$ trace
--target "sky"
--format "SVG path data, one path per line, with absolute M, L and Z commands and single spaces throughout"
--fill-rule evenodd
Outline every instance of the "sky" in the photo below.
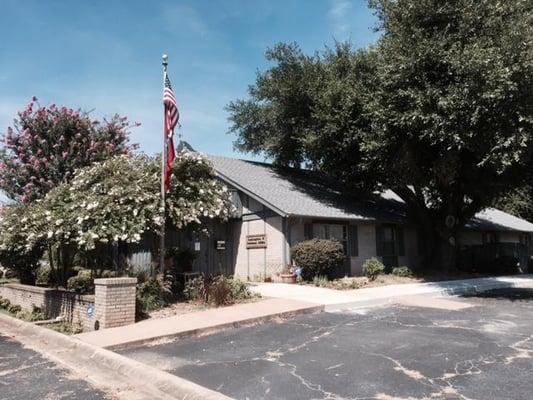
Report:
M 279 42 L 297 42 L 307 54 L 338 41 L 350 40 L 355 47 L 366 47 L 378 38 L 373 29 L 376 21 L 364 0 L 122 0 L 61 1 L 49 0 L 0 0 L 0 131 L 5 132 L 18 111 L 35 95 L 42 106 L 53 103 L 91 111 L 91 115 L 100 118 L 118 113 L 142 125 L 132 130 L 132 141 L 139 144 L 142 151 L 151 154 L 161 151 L 162 121 L 162 79 L 161 54 L 166 53 L 169 58 L 169 74 L 178 103 L 182 135 L 195 149 L 204 153 L 252 159 L 250 155 L 235 153 L 233 149 L 234 136 L 228 133 L 228 114 L 223 108 L 232 100 L 246 98 L 248 86 L 254 82 L 257 71 L 266 69 L 269 65 L 264 58 L 265 50 Z

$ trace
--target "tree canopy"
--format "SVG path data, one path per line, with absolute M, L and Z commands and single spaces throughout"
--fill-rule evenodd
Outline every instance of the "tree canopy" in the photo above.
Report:
M 132 156 L 120 155 L 76 171 L 71 182 L 62 184 L 52 190 L 42 199 L 30 204 L 14 205 L 6 208 L 0 224 L 0 251 L 28 252 L 37 247 L 59 244 L 71 244 L 83 250 L 92 250 L 97 243 L 129 243 L 140 242 L 143 232 L 160 232 L 163 217 L 160 202 L 160 168 L 156 158 L 140 155 Z M 216 218 L 227 219 L 232 210 L 229 194 L 226 187 L 216 178 L 212 167 L 206 159 L 195 153 L 182 151 L 172 164 L 170 187 L 166 200 L 166 212 L 169 224 L 179 228 L 192 224 L 200 224 L 202 218 Z
M 421 237 L 432 261 L 454 251 L 446 246 L 457 244 L 457 231 L 478 211 L 491 204 L 502 194 L 519 186 L 530 177 L 533 146 L 533 12 L 529 0 L 470 0 L 374 0 L 369 3 L 378 17 L 382 36 L 374 46 L 363 50 L 353 50 L 349 44 L 340 44 L 310 56 L 303 54 L 296 44 L 279 44 L 267 52 L 267 58 L 275 64 L 267 71 L 258 73 L 255 84 L 251 85 L 248 99 L 235 101 L 229 104 L 231 131 L 237 134 L 236 148 L 262 154 L 283 165 L 303 165 L 326 172 L 342 180 L 348 189 L 355 186 L 370 189 L 391 188 L 403 199 L 422 233 Z
M 136 124 L 130 124 L 126 118 L 115 114 L 110 120 L 100 121 L 92 118 L 86 113 L 65 107 L 59 107 L 53 104 L 45 107 L 39 105 L 35 96 L 24 110 L 18 113 L 14 123 L 14 128 L 9 127 L 1 139 L 3 147 L 0 151 L 0 187 L 11 200 L 28 202 L 42 197 L 54 187 L 71 179 L 75 170 L 119 154 L 128 154 L 135 146 L 129 145 L 129 128 Z

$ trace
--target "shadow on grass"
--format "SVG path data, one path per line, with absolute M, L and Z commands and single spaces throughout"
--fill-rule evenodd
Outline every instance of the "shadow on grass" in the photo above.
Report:
M 517 301 L 533 301 L 533 288 L 506 288 L 504 289 L 495 289 L 483 292 L 462 295 L 461 297 L 466 298 L 475 298 L 498 299 L 509 300 L 514 302 Z

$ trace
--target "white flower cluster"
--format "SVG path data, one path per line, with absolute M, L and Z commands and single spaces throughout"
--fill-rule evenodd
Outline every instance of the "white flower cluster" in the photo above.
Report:
M 50 244 L 73 244 L 82 249 L 93 249 L 97 243 L 120 242 L 139 242 L 145 232 L 160 230 L 164 220 L 160 203 L 159 184 L 159 161 L 146 156 L 128 156 L 122 155 L 104 161 L 78 171 L 70 183 L 61 185 L 49 192 L 45 198 L 29 205 L 9 207 L 0 223 L 0 250 L 28 251 L 35 247 Z M 216 218 L 227 219 L 233 211 L 227 188 L 216 178 L 213 168 L 205 158 L 195 153 L 184 151 L 179 154 L 172 166 L 172 173 L 169 192 L 166 196 L 166 219 L 180 229 L 190 223 L 200 225 L 204 218 Z

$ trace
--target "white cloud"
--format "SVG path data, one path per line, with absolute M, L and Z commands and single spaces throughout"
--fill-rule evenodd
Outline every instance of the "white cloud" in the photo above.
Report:
M 354 6 L 350 0 L 332 0 L 332 3 L 328 13 L 328 17 L 333 29 L 334 35 L 337 40 L 344 40 L 348 39 L 351 32 L 351 28 L 350 19 L 354 17 L 351 14 L 354 8 Z

